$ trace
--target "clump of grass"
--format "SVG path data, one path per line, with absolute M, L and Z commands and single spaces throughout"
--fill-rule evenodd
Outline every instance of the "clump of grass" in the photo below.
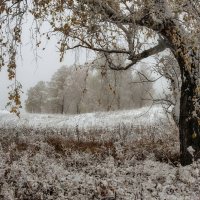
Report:
M 144 160 L 149 157 L 153 155 L 155 160 L 158 161 L 168 163 L 176 166 L 180 163 L 179 156 L 179 143 L 178 134 L 176 130 L 174 130 L 172 134 L 168 135 L 164 135 L 159 138 L 155 138 L 154 136 L 145 136 L 137 140 L 129 142 L 130 143 L 125 144 L 125 147 L 126 151 L 133 152 L 136 157 L 137 160 Z
M 78 138 L 74 133 L 64 129 L 60 130 L 47 129 L 35 129 L 31 127 L 24 127 L 13 129 L 2 127 L 0 129 L 1 136 L 0 139 L 0 143 L 4 152 L 9 152 L 15 161 L 17 159 L 26 151 L 32 152 L 30 156 L 36 154 L 41 148 L 42 143 L 53 147 L 55 153 L 64 156 L 73 154 L 74 152 L 79 153 L 89 153 L 101 159 L 111 156 L 115 158 L 115 161 L 129 159 L 134 156 L 138 160 L 144 160 L 153 154 L 157 161 L 170 163 L 176 166 L 179 162 L 179 143 L 177 130 L 174 128 L 170 134 L 158 127 L 147 127 L 139 126 L 141 127 L 125 126 L 123 124 L 111 130 L 104 128 L 102 130 L 93 128 L 88 130 L 80 129 L 78 131 Z M 120 144 L 120 154 L 116 144 Z M 159 135 L 157 130 L 161 130 Z M 130 137 L 132 135 L 135 137 Z
M 50 136 L 46 138 L 46 142 L 51 146 L 53 146 L 56 152 L 62 155 L 65 155 L 69 153 L 76 152 L 82 153 L 82 152 L 86 153 L 90 153 L 95 155 L 104 157 L 109 154 L 115 157 L 115 149 L 114 142 L 112 141 L 105 141 L 85 140 L 78 140 L 71 138 L 71 139 L 61 136 Z

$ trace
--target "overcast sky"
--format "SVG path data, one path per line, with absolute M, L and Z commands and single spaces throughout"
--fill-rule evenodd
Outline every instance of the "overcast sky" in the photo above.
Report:
M 26 98 L 27 89 L 35 85 L 39 81 L 48 81 L 58 68 L 64 65 L 68 65 L 69 66 L 75 63 L 75 51 L 71 51 L 66 53 L 64 60 L 61 64 L 59 61 L 59 54 L 57 51 L 55 38 L 52 40 L 50 40 L 46 47 L 45 51 L 38 49 L 38 55 L 41 57 L 36 61 L 30 39 L 30 33 L 29 28 L 26 24 L 23 34 L 23 45 L 21 51 L 21 55 L 23 56 L 23 60 L 19 59 L 17 69 L 17 80 L 22 84 L 24 93 L 22 96 L 22 104 Z M 9 90 L 6 88 L 13 82 L 8 81 L 7 74 L 7 69 L 3 68 L 0 74 L 0 109 L 4 109 L 6 104 L 8 101 L 7 95 Z M 83 50 L 80 53 L 79 63 L 82 64 L 87 60 L 92 60 L 92 54 L 89 54 L 89 58 L 86 58 L 86 54 Z M 166 83 L 161 81 L 156 84 L 156 86 L 160 91 Z

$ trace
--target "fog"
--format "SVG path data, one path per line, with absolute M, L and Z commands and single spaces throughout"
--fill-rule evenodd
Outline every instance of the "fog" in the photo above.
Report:
M 28 89 L 33 86 L 39 81 L 49 81 L 51 77 L 59 67 L 65 65 L 69 66 L 74 64 L 74 63 L 78 64 L 82 64 L 94 58 L 94 54 L 90 51 L 89 53 L 84 50 L 76 51 L 74 50 L 66 52 L 63 62 L 60 62 L 60 59 L 58 49 L 56 46 L 57 42 L 56 38 L 53 38 L 46 44 L 41 48 L 33 49 L 34 44 L 30 36 L 31 32 L 30 31 L 30 27 L 31 23 L 24 24 L 22 39 L 23 43 L 21 47 L 21 51 L 17 61 L 17 80 L 22 84 L 23 88 L 22 87 L 23 93 L 21 97 L 22 99 L 22 105 L 24 109 L 24 102 L 26 98 L 26 94 Z M 13 83 L 13 81 L 8 81 L 7 70 L 5 66 L 0 73 L 0 109 L 4 109 L 8 101 L 8 94 L 9 90 L 7 87 Z M 157 93 L 161 93 L 164 87 L 166 89 L 166 81 L 161 79 L 155 84 L 155 86 Z M 146 62 L 151 65 L 153 62 L 153 58 L 148 58 L 141 62 Z M 44 29 L 48 29 L 48 27 L 44 27 Z M 41 49 L 45 46 L 45 50 Z M 76 58 L 78 53 L 78 59 Z M 37 51 L 37 57 L 36 54 L 36 49 Z
M 22 85 L 23 94 L 22 95 L 22 105 L 24 109 L 24 102 L 26 98 L 26 94 L 28 89 L 33 86 L 39 81 L 49 81 L 52 75 L 57 71 L 59 67 L 65 65 L 69 66 L 75 64 L 73 63 L 79 64 L 77 63 L 83 64 L 87 59 L 91 60 L 93 55 L 89 54 L 89 58 L 86 58 L 86 53 L 83 51 L 80 52 L 80 57 L 78 61 L 75 58 L 75 51 L 67 52 L 63 61 L 64 62 L 59 62 L 59 54 L 56 50 L 56 42 L 51 40 L 47 46 L 46 51 L 41 51 L 38 49 L 39 58 L 38 56 L 37 60 L 30 45 L 24 45 L 21 52 L 23 59 L 19 58 L 18 62 L 17 71 L 17 79 Z M 1 82 L 0 87 L 0 109 L 4 109 L 8 101 L 8 94 L 9 90 L 7 87 L 13 83 L 13 81 L 9 81 L 7 74 L 7 69 L 4 67 L 0 73 L 0 78 Z M 162 93 L 163 88 L 166 89 L 166 81 L 163 79 L 161 79 L 155 83 L 155 87 L 158 93 Z M 149 63 L 149 60 L 145 61 Z

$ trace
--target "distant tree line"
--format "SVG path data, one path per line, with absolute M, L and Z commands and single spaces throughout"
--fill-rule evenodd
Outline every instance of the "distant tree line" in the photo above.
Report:
M 153 83 L 144 80 L 152 78 L 146 67 L 141 65 L 138 71 L 127 70 L 123 71 L 113 71 L 108 67 L 109 63 L 103 57 L 99 56 L 95 61 L 83 65 L 69 66 L 71 67 L 64 66 L 57 70 L 49 82 L 40 81 L 33 87 L 28 90 L 27 99 L 25 102 L 25 107 L 27 112 L 36 113 L 63 113 L 74 114 L 99 111 L 110 111 L 124 109 L 139 108 L 153 103 L 149 99 L 153 92 Z M 119 64 L 123 64 L 123 58 L 112 58 Z

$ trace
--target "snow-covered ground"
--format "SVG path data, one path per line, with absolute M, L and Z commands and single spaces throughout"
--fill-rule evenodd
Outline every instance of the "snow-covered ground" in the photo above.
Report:
M 156 106 L 150 109 L 146 108 L 135 110 L 104 113 L 92 113 L 77 115 L 68 115 L 22 114 L 20 119 L 13 115 L 5 111 L 0 111 L 0 200 L 77 200 L 170 200 L 200 200 L 200 162 L 196 162 L 192 165 L 185 167 L 180 166 L 178 161 L 179 147 L 177 131 L 165 114 L 162 107 Z M 78 125 L 78 132 L 84 131 L 88 132 L 88 136 L 84 138 L 72 138 L 67 134 L 62 134 L 56 130 L 69 131 L 76 130 Z M 107 140 L 101 140 L 99 133 L 100 129 L 107 129 L 103 132 Z M 144 135 L 133 140 L 128 137 L 123 137 L 129 135 Z M 91 133 L 97 135 L 97 137 L 91 137 Z M 159 138 L 154 137 L 156 132 Z M 112 137 L 107 137 L 111 133 Z
M 49 114 L 34 114 L 22 113 L 20 118 L 6 111 L 0 111 L 0 126 L 4 125 L 8 125 L 11 127 L 15 127 L 26 126 L 46 128 L 46 127 L 61 128 L 73 128 L 77 125 L 81 128 L 93 128 L 91 127 L 100 128 L 105 127 L 112 128 L 117 125 L 122 123 L 126 125 L 130 125 L 131 124 L 135 126 L 148 125 L 157 125 L 161 123 L 166 120 L 166 116 L 161 106 L 154 106 L 152 107 L 145 107 L 140 109 L 109 112 L 104 112 L 90 113 L 75 115 L 57 115 Z

